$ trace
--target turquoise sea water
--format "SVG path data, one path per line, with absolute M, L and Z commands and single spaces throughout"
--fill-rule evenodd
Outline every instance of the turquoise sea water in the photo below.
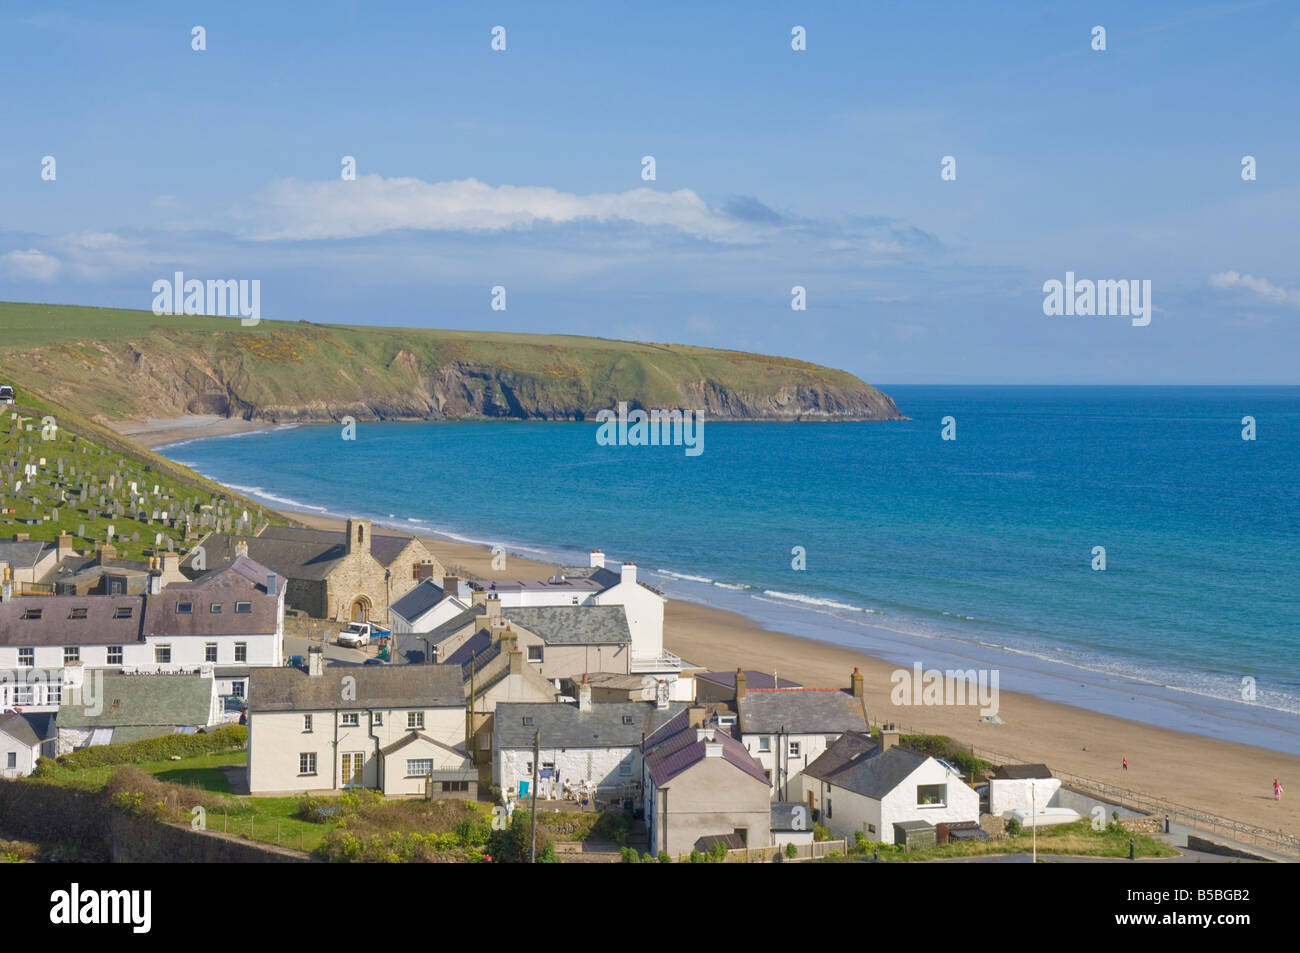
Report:
M 680 447 L 598 446 L 595 423 L 359 423 L 355 441 L 343 441 L 337 425 L 293 427 L 175 444 L 162 452 L 220 481 L 278 505 L 363 515 L 556 560 L 581 561 L 592 547 L 638 563 L 643 578 L 670 594 L 740 611 L 773 628 L 855 646 L 907 666 L 998 668 L 1002 687 L 1173 727 L 1300 752 L 1300 642 L 1296 590 L 1300 572 L 1300 387 L 886 387 L 910 421 L 885 423 L 790 424 L 705 423 L 704 453 L 691 457 Z M 941 440 L 941 417 L 955 417 L 957 440 Z M 1242 417 L 1257 420 L 1257 440 L 1242 440 Z M 806 570 L 791 568 L 796 545 L 806 550 Z M 1105 547 L 1106 571 L 1092 570 L 1096 546 Z M 1244 678 L 1254 679 L 1255 698 L 1243 701 Z

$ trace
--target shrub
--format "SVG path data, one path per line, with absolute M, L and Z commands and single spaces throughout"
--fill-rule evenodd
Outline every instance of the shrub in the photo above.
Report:
M 830 836 L 829 828 L 825 825 L 814 823 L 813 829 L 814 833 L 814 840 L 819 842 L 829 840 Z
M 791 859 L 795 859 L 798 853 L 796 845 L 792 842 L 786 844 L 785 852 L 785 856 Z
M 247 746 L 247 727 L 239 725 L 224 725 L 208 733 L 200 734 L 170 734 L 117 745 L 96 745 L 80 749 L 58 757 L 57 763 L 66 768 L 78 769 L 107 765 L 123 765 L 166 760 L 174 756 L 187 757 L 238 750 Z
M 1005 827 L 1006 833 L 1010 836 L 1015 837 L 1020 835 L 1022 831 L 1022 826 L 1019 820 L 1013 817 L 1008 820 Z
M 629 827 L 629 821 L 627 816 L 623 811 L 614 810 L 602 813 L 590 830 L 588 837 L 593 840 L 600 840 L 613 841 L 621 846 L 626 843 Z
M 624 847 L 620 850 L 621 862 L 626 863 L 641 863 L 640 856 L 634 848 L 628 847 Z
M 672 862 L 670 855 L 664 850 L 662 850 L 658 853 L 657 862 L 666 864 Z

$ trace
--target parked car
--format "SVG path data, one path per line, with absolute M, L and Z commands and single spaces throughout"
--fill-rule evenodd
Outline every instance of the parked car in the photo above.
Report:
M 15 394 L 12 385 L 0 385 L 0 403 L 7 404 L 13 404 L 15 401 Z

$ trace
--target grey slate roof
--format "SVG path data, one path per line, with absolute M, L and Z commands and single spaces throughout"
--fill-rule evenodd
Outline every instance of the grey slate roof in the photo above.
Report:
M 239 557 L 233 562 L 214 568 L 191 582 L 166 584 L 158 595 L 145 597 L 144 635 L 149 636 L 201 636 L 275 633 L 278 625 L 279 595 L 287 586 L 287 578 L 277 573 L 275 593 L 268 590 L 270 569 L 247 557 Z M 235 602 L 249 602 L 250 612 L 236 613 Z M 176 611 L 181 603 L 189 603 L 193 608 L 188 614 Z M 221 612 L 211 612 L 213 604 L 221 605 Z
M 327 578 L 340 560 L 346 556 L 346 532 L 275 526 L 269 526 L 259 535 L 211 533 L 202 540 L 208 565 L 234 561 L 236 543 L 243 540 L 248 546 L 248 556 L 288 578 L 319 581 Z M 386 535 L 371 532 L 370 553 L 381 565 L 389 566 L 414 537 Z M 191 558 L 182 561 L 184 568 L 190 568 Z
M 775 683 L 772 673 L 764 672 L 757 670 L 744 670 L 748 689 L 770 689 L 774 688 L 793 689 L 802 687 L 799 683 L 783 678 L 778 677 Z M 710 682 L 734 690 L 736 682 L 736 673 L 733 669 L 728 671 L 708 672 L 700 673 L 695 675 L 696 679 Z
M 339 665 L 326 663 L 321 676 L 313 677 L 298 667 L 256 668 L 250 673 L 247 699 L 249 712 L 347 710 L 379 708 L 405 708 L 464 707 L 465 699 L 458 668 L 439 665 L 389 665 L 379 666 Z M 343 677 L 356 679 L 349 699 L 344 698 Z
M 0 542 L 0 563 L 8 564 L 14 570 L 22 569 L 31 571 L 43 557 L 47 550 L 56 549 L 56 544 L 47 541 L 31 540 L 22 541 L 6 540 Z
M 398 615 L 409 622 L 414 621 L 441 601 L 444 595 L 442 587 L 427 578 L 390 605 L 390 612 Z
M 559 606 L 555 607 L 524 607 L 503 609 L 502 614 L 505 619 L 538 636 L 547 644 L 631 644 L 631 635 L 623 606 Z
M 26 713 L 12 712 L 0 714 L 0 732 L 4 732 L 29 747 L 37 747 L 44 741 L 54 738 L 53 713 Z
M 482 606 L 471 606 L 427 633 L 399 633 L 394 636 L 396 642 L 393 658 L 395 663 L 425 664 L 426 647 L 431 648 L 439 645 L 448 638 L 461 632 L 468 626 L 473 625 L 478 616 L 487 614 Z
M 106 675 L 102 683 L 102 711 L 98 714 L 87 714 L 85 703 L 74 703 L 70 693 L 66 693 L 57 714 L 57 727 L 62 728 L 115 727 L 123 726 L 165 728 L 176 726 L 207 726 L 211 712 L 213 678 L 193 675 Z
M 894 745 L 882 752 L 878 743 L 854 733 L 843 736 L 830 746 L 823 754 L 804 769 L 804 774 L 827 783 L 879 801 L 928 760 L 927 756 Z
M 649 770 L 652 784 L 658 788 L 706 758 L 706 743 L 698 740 L 697 729 L 690 724 L 689 711 L 684 710 L 647 739 L 643 747 L 643 758 Z M 722 758 L 766 785 L 770 784 L 761 767 L 740 742 L 720 727 L 715 727 L 713 741 L 722 745 Z
M 743 734 L 786 732 L 791 733 L 831 733 L 868 730 L 864 704 L 847 690 L 804 689 L 747 690 L 746 697 L 737 701 L 738 727 Z
M 493 723 L 493 748 L 531 748 L 535 732 L 540 732 L 540 744 L 544 747 L 638 747 L 645 736 L 655 731 L 685 709 L 684 703 L 674 701 L 664 710 L 656 710 L 654 702 L 593 703 L 589 712 L 580 712 L 576 704 L 563 702 L 539 703 L 497 702 Z M 526 726 L 524 718 L 531 718 L 533 723 Z
M 1038 779 L 1048 779 L 1054 776 L 1045 764 L 1025 764 L 1003 765 L 998 767 L 991 776 L 992 779 L 1007 780 Z
M 144 610 L 144 597 L 140 595 L 89 595 L 72 596 L 16 597 L 5 603 L 0 603 L 0 646 L 125 644 L 140 641 Z M 130 615 L 125 618 L 115 618 L 118 608 L 130 608 Z M 40 619 L 24 618 L 29 610 L 40 610 Z M 86 610 L 84 618 L 73 619 L 73 608 Z

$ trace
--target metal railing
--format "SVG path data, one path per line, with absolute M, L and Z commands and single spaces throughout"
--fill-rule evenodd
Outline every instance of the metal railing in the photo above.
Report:
M 1170 817 L 1171 822 L 1210 833 L 1218 833 L 1242 843 L 1250 844 L 1285 856 L 1300 858 L 1300 836 L 1287 831 L 1271 829 L 1225 817 L 1155 796 L 1063 770 L 1052 769 L 1053 775 L 1071 789 L 1144 814 Z M 1006 753 L 969 744 L 964 746 L 972 756 L 1002 764 L 1022 763 L 1024 759 Z M 903 728 L 905 733 L 914 733 Z
M 655 654 L 641 654 L 633 653 L 629 663 L 630 673 L 646 673 L 680 671 L 683 659 L 666 650 Z

